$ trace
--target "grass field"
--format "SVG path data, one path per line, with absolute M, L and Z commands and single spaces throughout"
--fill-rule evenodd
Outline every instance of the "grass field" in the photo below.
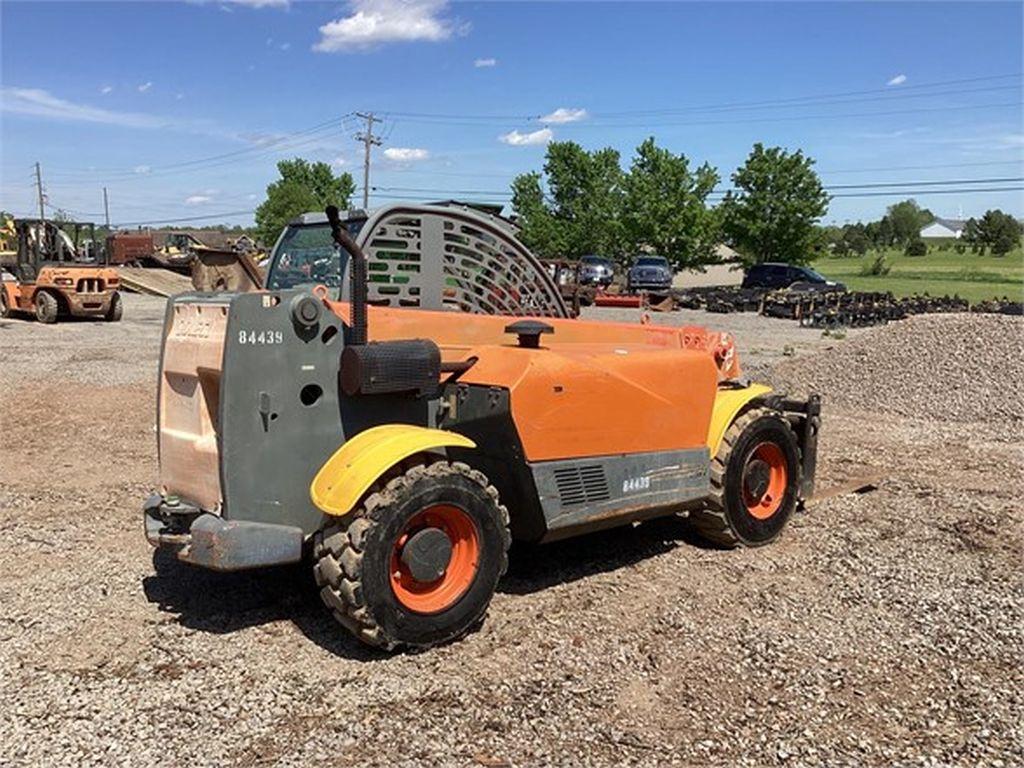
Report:
M 971 302 L 994 298 L 1008 297 L 1017 301 L 1024 300 L 1024 252 L 1019 248 L 1002 257 L 980 256 L 969 253 L 959 254 L 951 250 L 933 250 L 925 256 L 909 257 L 896 250 L 886 252 L 885 257 L 892 270 L 886 275 L 862 275 L 862 269 L 873 262 L 878 253 L 873 251 L 862 257 L 827 257 L 814 262 L 813 267 L 828 278 L 844 282 L 850 290 L 867 291 L 888 291 L 898 296 L 928 293 L 933 296 L 957 294 Z

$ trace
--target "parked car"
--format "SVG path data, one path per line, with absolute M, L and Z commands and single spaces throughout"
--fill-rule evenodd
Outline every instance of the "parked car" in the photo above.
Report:
M 772 290 L 779 289 L 788 289 L 796 291 L 845 292 L 847 287 L 839 282 L 829 280 L 814 270 L 808 267 L 783 263 L 773 263 L 768 262 L 753 265 L 747 270 L 741 287 Z
M 581 285 L 595 285 L 606 288 L 614 279 L 614 267 L 611 261 L 603 257 L 595 255 L 585 255 L 580 260 L 579 281 Z
M 640 256 L 635 261 L 627 274 L 627 288 L 630 292 L 639 290 L 658 291 L 667 291 L 672 287 L 673 273 L 666 259 L 659 256 Z

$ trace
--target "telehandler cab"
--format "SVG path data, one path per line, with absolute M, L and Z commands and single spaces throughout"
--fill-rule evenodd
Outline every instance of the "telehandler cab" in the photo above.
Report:
M 119 278 L 116 269 L 95 263 L 96 245 L 94 224 L 80 222 L 63 225 L 72 229 L 73 237 L 53 221 L 37 219 L 15 219 L 12 224 L 14 234 L 11 238 L 17 249 L 2 266 L 11 276 L 0 278 L 0 317 L 8 318 L 17 312 L 32 313 L 41 323 L 55 323 L 61 317 L 97 317 L 110 321 L 120 321 L 123 309 L 119 292 Z
M 321 597 L 339 622 L 365 643 L 382 648 L 427 647 L 459 637 L 481 621 L 506 566 L 510 541 L 544 542 L 663 515 L 685 514 L 700 534 L 719 546 L 759 546 L 775 539 L 813 485 L 819 417 L 818 397 L 796 402 L 759 385 L 741 384 L 735 348 L 728 335 L 700 329 L 570 319 L 548 273 L 500 220 L 466 209 L 408 205 L 340 219 L 336 209 L 300 220 L 301 244 L 275 249 L 266 290 L 251 293 L 187 294 L 170 299 L 166 315 L 159 395 L 160 488 L 143 505 L 147 539 L 187 563 L 227 571 L 298 561 L 309 554 Z

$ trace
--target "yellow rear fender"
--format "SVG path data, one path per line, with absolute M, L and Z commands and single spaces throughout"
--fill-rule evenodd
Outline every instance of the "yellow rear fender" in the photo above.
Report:
M 448 431 L 403 424 L 388 424 L 366 430 L 344 443 L 324 464 L 317 473 L 310 486 L 310 497 L 315 505 L 329 515 L 340 516 L 347 514 L 378 478 L 400 461 L 417 453 L 449 447 L 474 448 L 476 443 L 462 435 Z
M 738 415 L 751 401 L 772 391 L 770 387 L 758 384 L 752 384 L 747 387 L 720 389 L 716 395 L 712 413 L 707 442 L 711 458 L 716 455 L 727 430 Z

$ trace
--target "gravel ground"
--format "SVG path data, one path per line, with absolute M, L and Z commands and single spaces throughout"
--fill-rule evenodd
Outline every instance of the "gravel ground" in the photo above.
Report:
M 142 537 L 138 506 L 156 478 L 152 396 L 162 307 L 158 301 L 130 296 L 121 327 L 89 322 L 49 328 L 22 321 L 0 321 L 0 419 L 5 437 L 0 459 L 0 763 L 6 766 L 154 765 L 729 765 L 1021 765 L 1024 752 L 1024 478 L 1021 445 L 977 431 L 979 425 L 947 418 L 912 418 L 836 398 L 826 409 L 819 482 L 823 487 L 870 471 L 886 474 L 878 491 L 826 499 L 795 519 L 780 542 L 759 550 L 721 551 L 703 547 L 674 519 L 537 548 L 517 548 L 483 628 L 457 644 L 414 655 L 386 656 L 367 650 L 334 627 L 301 567 L 232 575 L 208 574 L 153 555 Z M 680 314 L 654 317 L 657 322 L 703 322 L 735 332 L 749 369 L 808 366 L 854 349 L 864 336 L 837 343 L 788 323 L 753 317 Z M 945 370 L 896 368 L 926 395 L 943 386 Z M 980 339 L 1008 330 L 981 316 L 971 320 Z M 982 391 L 992 398 L 1008 383 L 979 370 Z M 870 332 L 877 342 L 904 329 L 898 325 Z M 851 382 L 869 374 L 851 363 Z
M 988 422 L 1015 439 L 1020 437 L 1024 413 L 1024 394 L 1020 386 L 1024 378 L 1024 320 L 1018 317 L 996 315 L 982 319 L 968 314 L 921 315 L 887 327 L 877 327 L 863 333 L 856 340 L 816 356 L 778 365 L 774 377 L 777 382 L 795 389 L 814 389 L 834 403 L 902 415 L 965 422 Z

